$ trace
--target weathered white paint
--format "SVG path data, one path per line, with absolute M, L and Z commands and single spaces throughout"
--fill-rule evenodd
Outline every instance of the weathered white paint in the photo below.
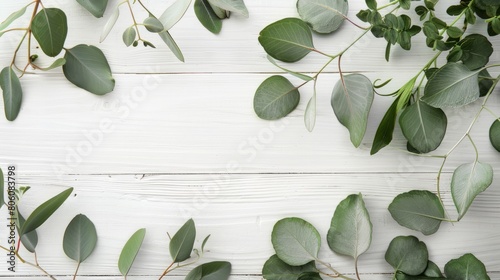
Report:
M 157 279 L 168 262 L 168 242 L 166 231 L 173 232 L 190 216 L 197 222 L 200 243 L 204 235 L 212 234 L 204 260 L 230 260 L 233 264 L 233 280 L 258 280 L 263 262 L 272 254 L 270 239 L 272 226 L 277 220 L 289 216 L 302 217 L 315 225 L 324 237 L 336 205 L 348 194 L 362 192 L 374 224 L 373 247 L 359 260 L 362 279 L 390 279 L 391 269 L 382 258 L 390 240 L 397 235 L 416 235 L 429 245 L 431 258 L 443 267 L 447 260 L 471 251 L 485 263 L 493 279 L 500 279 L 499 237 L 500 193 L 497 180 L 485 194 L 480 195 L 463 220 L 455 225 L 444 224 L 437 234 L 427 237 L 397 225 L 385 208 L 398 193 L 414 189 L 435 190 L 435 177 L 441 161 L 437 159 L 413 157 L 402 152 L 405 143 L 400 132 L 395 133 L 395 144 L 373 157 L 368 155 L 376 127 L 391 100 L 387 98 L 376 98 L 367 133 L 360 149 L 354 149 L 349 141 L 347 131 L 337 122 L 330 106 L 331 89 L 338 78 L 336 66 L 332 64 L 318 84 L 318 121 L 313 133 L 307 132 L 303 124 L 303 111 L 312 91 L 310 87 L 304 88 L 299 108 L 283 121 L 269 122 L 258 119 L 252 111 L 253 92 L 265 78 L 279 71 L 266 60 L 264 52 L 257 41 L 259 31 L 268 24 L 283 17 L 297 16 L 294 1 L 246 0 L 251 15 L 248 20 L 234 16 L 224 23 L 222 34 L 216 36 L 203 29 L 191 9 L 172 31 L 186 57 L 186 64 L 179 63 L 159 40 L 153 40 L 159 49 L 125 48 L 121 42 L 121 30 L 131 23 L 125 9 L 115 29 L 104 43 L 99 44 L 100 30 L 110 13 L 103 19 L 95 20 L 73 1 L 46 0 L 46 7 L 62 3 L 69 16 L 70 30 L 67 46 L 83 43 L 100 45 L 108 57 L 117 81 L 117 87 L 113 93 L 100 97 L 86 93 L 65 81 L 60 72 L 28 74 L 22 80 L 25 93 L 22 113 L 13 124 L 0 117 L 0 164 L 3 169 L 9 164 L 17 164 L 19 184 L 33 186 L 21 205 L 23 213 L 28 213 L 49 197 L 69 186 L 75 187 L 74 195 L 40 230 L 39 261 L 47 270 L 63 279 L 69 279 L 75 265 L 64 256 L 61 245 L 64 228 L 76 214 L 83 213 L 95 222 L 100 237 L 97 250 L 81 268 L 82 279 L 121 279 L 116 264 L 121 247 L 137 228 L 146 227 L 149 233 L 132 272 L 136 279 Z M 426 48 L 416 49 L 412 57 L 397 59 L 405 53 L 396 49 L 390 64 L 383 60 L 384 42 L 369 37 L 343 59 L 343 71 L 361 71 L 373 79 L 395 78 L 387 92 L 396 88 L 416 73 L 431 54 Z M 445 154 L 461 136 L 481 104 L 476 104 L 465 109 L 449 110 L 449 132 L 440 149 L 432 154 Z M 487 135 L 492 116 L 485 114 L 473 134 L 483 161 L 491 163 L 498 173 L 500 157 L 490 146 Z M 460 164 L 473 160 L 474 154 L 469 144 L 465 142 L 444 167 L 443 191 L 448 213 L 454 214 L 448 187 L 452 170 Z M 335 36 L 315 36 L 316 47 L 334 53 L 354 39 L 353 28 L 347 25 Z M 325 244 L 321 254 L 342 272 L 353 273 L 352 263 L 348 259 L 332 254 Z M 0 278 L 43 279 L 35 269 L 18 264 L 19 272 L 12 275 L 0 266 Z M 312 53 L 303 61 L 288 67 L 304 71 L 317 71 L 326 59 Z M 6 34 L 0 40 L 0 65 L 6 65 L 11 58 L 15 34 Z M 1 0 L 0 20 L 24 2 Z M 171 1 L 151 1 L 152 10 L 162 11 Z M 498 94 L 491 97 L 491 109 L 498 112 L 500 108 Z M 351 16 L 363 6 L 363 1 L 351 1 Z M 187 270 L 181 270 L 168 279 L 182 279 Z M 492 60 L 500 62 L 498 54 Z

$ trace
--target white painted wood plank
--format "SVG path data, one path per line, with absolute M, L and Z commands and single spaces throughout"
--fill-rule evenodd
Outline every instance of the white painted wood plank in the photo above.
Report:
M 392 98 L 377 97 L 365 137 L 360 149 L 355 149 L 350 143 L 347 130 L 338 123 L 330 105 L 331 90 L 338 79 L 338 75 L 325 75 L 318 83 L 318 123 L 312 134 L 303 125 L 303 111 L 312 92 L 309 86 L 302 90 L 302 99 L 297 110 L 281 121 L 271 122 L 260 120 L 253 111 L 253 98 L 255 90 L 268 75 L 219 74 L 201 75 L 117 75 L 117 87 L 114 93 L 101 97 L 89 94 L 68 84 L 63 78 L 52 75 L 48 84 L 44 77 L 38 75 L 25 81 L 25 98 L 19 118 L 13 123 L 1 118 L 0 162 L 17 164 L 24 173 L 54 174 L 151 173 L 192 173 L 319 172 L 437 172 L 441 159 L 411 157 L 402 152 L 406 144 L 399 130 L 395 135 L 395 145 L 384 150 L 378 155 L 370 157 L 369 152 L 376 128 Z M 450 112 L 448 132 L 441 149 L 432 154 L 444 154 L 463 134 L 479 107 L 474 105 Z M 491 163 L 498 171 L 500 158 L 489 142 L 488 130 L 493 118 L 486 112 L 473 135 L 480 149 L 482 161 Z M 460 164 L 474 160 L 473 148 L 466 141 L 451 159 L 444 170 L 452 170 Z M 494 94 L 490 101 L 492 111 L 499 111 L 499 94 Z M 369 74 L 372 79 L 388 77 L 387 73 Z M 400 73 L 397 80 L 410 78 L 411 73 Z
M 109 60 L 113 70 L 117 73 L 137 73 L 222 72 L 266 72 L 279 70 L 267 61 L 265 52 L 258 42 L 258 35 L 265 26 L 286 17 L 298 17 L 294 1 L 286 0 L 260 1 L 246 1 L 250 14 L 249 20 L 233 14 L 230 20 L 224 21 L 222 33 L 214 35 L 206 30 L 198 21 L 191 6 L 184 17 L 172 30 L 172 34 L 185 55 L 186 63 L 179 62 L 163 43 L 159 37 L 153 34 L 144 35 L 156 45 L 157 49 L 139 47 L 135 48 L 126 48 L 122 41 L 122 33 L 132 22 L 126 7 L 122 6 L 120 18 L 110 35 L 103 43 L 99 43 L 100 33 L 113 9 L 109 9 L 103 18 L 97 20 L 74 1 L 45 0 L 47 7 L 54 6 L 63 8 L 67 13 L 70 27 L 66 46 L 71 47 L 80 43 L 96 45 L 103 49 Z M 419 71 L 433 55 L 431 50 L 425 46 L 424 36 L 421 34 L 413 40 L 412 56 L 398 47 L 393 48 L 391 63 L 386 63 L 384 57 L 386 44 L 384 39 L 377 39 L 370 35 L 361 40 L 354 48 L 343 56 L 343 71 L 352 71 Z M 362 31 L 346 22 L 339 32 L 329 36 L 315 35 L 315 47 L 327 53 L 335 54 L 350 44 Z M 22 33 L 4 35 L 0 41 L 0 65 L 7 65 L 11 61 L 13 49 L 18 45 Z M 292 68 L 302 71 L 318 71 L 328 59 L 318 54 L 311 54 Z M 23 5 L 27 1 L 15 1 L 1 0 L 0 20 Z M 363 1 L 350 1 L 350 18 L 364 26 L 355 16 L 360 9 L 367 9 Z M 158 16 L 173 1 L 145 1 Z M 470 30 L 484 33 L 485 26 L 474 26 Z M 50 60 L 41 55 L 39 62 L 48 64 Z M 498 36 L 491 39 L 494 45 L 500 45 Z M 500 62 L 500 55 L 495 53 L 492 61 Z M 33 53 L 43 54 L 34 43 Z M 145 13 L 139 13 L 138 21 L 146 17 Z M 327 71 L 337 71 L 336 65 L 332 65 Z M 448 19 L 448 16 L 439 14 L 440 18 Z M 25 24 L 29 21 L 27 12 Z M 23 26 L 21 22 L 16 26 Z
M 49 272 L 60 275 L 72 274 L 73 263 L 64 256 L 60 245 L 65 226 L 76 214 L 83 213 L 95 222 L 99 236 L 99 242 L 96 251 L 81 268 L 82 275 L 117 275 L 116 262 L 124 242 L 137 228 L 146 227 L 148 232 L 141 252 L 132 273 L 136 275 L 158 275 L 169 261 L 166 231 L 173 232 L 192 216 L 196 222 L 198 230 L 198 246 L 206 234 L 213 234 L 207 246 L 206 261 L 226 259 L 232 262 L 234 275 L 258 275 L 264 262 L 272 253 L 270 238 L 272 227 L 279 219 L 290 216 L 296 216 L 307 220 L 317 227 L 324 239 L 336 205 L 350 193 L 362 192 L 374 226 L 373 242 L 369 251 L 360 258 L 360 273 L 391 273 L 391 268 L 384 260 L 384 253 L 391 239 L 399 235 L 414 235 L 427 243 L 431 258 L 442 267 L 449 259 L 456 258 L 467 252 L 473 253 L 484 262 L 489 271 L 500 271 L 498 234 L 500 230 L 499 214 L 500 190 L 497 182 L 476 200 L 463 220 L 453 225 L 443 223 L 438 233 L 427 237 L 417 232 L 400 227 L 391 217 L 386 208 L 395 195 L 413 189 L 423 189 L 434 190 L 432 174 L 406 174 L 404 185 L 392 188 L 383 174 L 360 174 L 326 175 L 319 174 L 287 175 L 162 175 L 158 176 L 126 175 L 102 176 L 90 175 L 76 176 L 63 180 L 48 176 L 18 175 L 19 184 L 33 186 L 20 208 L 27 214 L 47 198 L 68 186 L 75 186 L 75 191 L 54 217 L 39 229 L 40 242 L 38 254 L 39 261 Z M 344 273 L 353 273 L 352 263 L 349 259 L 331 254 L 325 242 L 320 255 Z M 448 212 L 454 217 L 454 211 L 449 194 L 443 193 Z M 19 265 L 19 274 L 33 274 L 32 269 Z M 0 275 L 10 275 L 4 270 L 0 270 Z M 447 174 L 445 183 L 451 178 Z

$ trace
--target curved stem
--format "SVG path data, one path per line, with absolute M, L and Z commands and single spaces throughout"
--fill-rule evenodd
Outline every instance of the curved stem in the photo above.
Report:
M 358 267 L 358 258 L 355 258 L 355 265 L 354 263 L 355 267 L 355 270 L 356 276 L 358 280 L 362 280 L 360 278 Z
M 347 280 L 355 280 L 355 279 L 345 276 L 336 270 L 328 263 L 326 263 L 318 259 L 316 259 L 316 261 L 327 268 L 335 274 L 325 274 L 327 275 L 334 278 L 339 278 Z
M 138 39 L 142 41 L 140 34 L 139 27 L 138 29 L 138 24 L 135 17 L 132 7 L 130 3 L 130 0 L 126 0 L 126 2 L 128 6 L 133 22 L 133 24 L 135 28 L 137 33 Z
M 171 269 L 175 263 L 176 262 L 172 262 L 165 270 L 161 276 L 160 276 L 159 280 L 160 280 L 171 271 Z

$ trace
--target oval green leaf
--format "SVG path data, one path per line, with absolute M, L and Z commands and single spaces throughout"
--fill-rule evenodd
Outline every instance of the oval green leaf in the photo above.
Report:
M 319 33 L 331 33 L 338 29 L 344 21 L 347 15 L 349 6 L 347 0 L 298 0 L 297 7 L 298 12 L 302 19 L 310 25 L 313 30 Z
M 446 275 L 448 279 L 459 280 L 489 280 L 490 278 L 487 273 L 487 271 L 484 264 L 472 254 L 466 254 L 461 257 L 457 259 L 450 260 L 445 266 L 444 270 Z
M 299 218 L 286 218 L 277 222 L 273 228 L 272 237 L 272 243 L 278 257 L 286 263 L 293 266 L 301 266 L 317 259 L 321 243 L 321 238 L 319 233 L 316 228 L 306 221 Z
M 445 217 L 444 210 L 437 196 L 433 192 L 414 190 L 409 192 L 398 195 L 389 206 L 389 211 L 396 222 L 402 226 L 422 232 L 425 235 L 429 235 L 435 233 L 439 229 L 441 222 Z
M 147 229 L 143 228 L 136 231 L 129 239 L 124 246 L 121 252 L 118 262 L 118 267 L 120 271 L 123 276 L 127 276 L 142 245 L 144 238 L 146 234 L 146 230 Z
M 490 128 L 489 133 L 489 138 L 492 145 L 499 153 L 500 151 L 500 120 L 498 119 L 494 121 Z
M 478 82 L 478 71 L 471 71 L 464 64 L 450 62 L 441 68 L 431 77 L 426 86 L 424 91 L 425 93 L 421 100 L 435 108 L 450 107 L 457 107 L 469 104 L 479 98 L 480 92 Z
M 181 262 L 189 258 L 193 249 L 196 235 L 196 230 L 194 220 L 190 219 L 180 228 L 170 241 L 169 248 L 170 254 L 174 262 Z
M 92 253 L 96 246 L 98 237 L 95 226 L 91 220 L 83 214 L 79 214 L 73 218 L 73 219 L 66 228 L 63 239 L 63 249 L 66 255 L 70 258 L 74 260 L 79 263 L 84 262 Z
M 122 39 L 124 43 L 127 47 L 131 46 L 134 42 L 136 38 L 137 33 L 135 27 L 133 26 L 131 26 L 126 29 L 125 30 L 122 35 Z
M 170 30 L 184 15 L 189 7 L 191 0 L 178 0 L 175 2 L 165 10 L 163 14 L 159 17 L 159 20 L 164 28 L 164 30 Z
M 281 260 L 277 255 L 273 255 L 266 261 L 264 265 L 262 270 L 263 278 L 267 280 L 297 280 L 305 273 L 317 273 L 318 271 L 315 265 L 315 262 L 313 261 L 301 266 L 293 266 L 289 265 Z
M 67 50 L 65 55 L 66 63 L 63 67 L 63 72 L 67 79 L 75 85 L 92 93 L 99 95 L 103 95 L 112 91 L 115 85 L 115 81 L 112 76 L 111 70 L 107 60 L 102 51 L 96 47 L 82 44 Z
M 119 9 L 120 6 L 117 6 L 114 11 L 112 15 L 109 18 L 105 25 L 101 34 L 100 40 L 101 44 L 106 38 L 109 34 L 111 30 L 112 30 L 118 19 L 120 14 Z
M 211 6 L 208 2 L 208 0 L 195 0 L 194 6 L 194 10 L 197 17 L 200 22 L 206 29 L 215 34 L 221 33 L 222 25 L 222 21 L 217 15 Z
M 291 84 L 291 82 L 282 76 L 276 75 L 270 77 L 263 82 L 256 91 L 254 98 L 254 110 L 259 117 L 266 120 L 274 120 L 279 119 L 287 115 L 296 108 L 300 100 L 300 94 L 297 88 Z
M 491 165 L 475 161 L 477 162 L 460 165 L 453 173 L 451 185 L 451 189 L 453 200 L 459 215 L 458 220 L 460 220 L 465 214 L 477 195 L 484 191 L 492 184 L 493 178 L 493 170 Z
M 143 23 L 146 29 L 150 32 L 154 33 L 158 33 L 164 30 L 164 27 L 161 21 L 155 17 L 151 15 L 145 19 Z
M 463 53 L 461 57 L 461 60 L 467 68 L 471 70 L 475 70 L 484 67 L 489 61 L 489 59 L 493 52 L 493 47 L 490 41 L 484 36 L 480 34 L 471 34 L 463 39 L 458 43 Z
M 362 254 L 367 251 L 370 246 L 372 238 L 372 225 L 369 214 L 366 208 L 361 194 L 356 195 L 350 195 L 339 204 L 336 209 L 327 235 L 327 241 L 330 248 L 335 252 L 339 254 L 350 256 L 356 259 Z
M 36 230 L 33 230 L 21 236 L 21 242 L 26 249 L 31 253 L 35 253 L 37 244 L 38 244 L 38 236 Z M 16 213 L 18 221 L 17 226 L 16 224 L 17 228 L 18 232 L 19 232 L 25 222 L 25 219 L 19 211 L 18 212 L 16 208 Z
M 392 141 L 398 112 L 397 109 L 400 98 L 398 97 L 394 101 L 385 114 L 378 127 L 375 135 L 370 153 L 372 156 L 378 152 L 383 148 L 390 144 Z
M 63 66 L 66 62 L 67 61 L 63 58 L 58 58 L 60 59 L 55 60 L 51 65 L 45 68 L 39 68 L 40 70 L 45 71 L 49 71 L 56 68 Z
M 259 41 L 267 53 L 274 58 L 286 62 L 295 62 L 301 59 L 314 49 L 311 30 L 307 24 L 298 18 L 287 18 L 278 21 L 267 26 L 260 32 Z
M 336 116 L 340 123 L 346 127 L 349 131 L 351 141 L 355 147 L 359 147 L 363 139 L 367 127 L 368 117 L 374 98 L 374 92 L 372 83 L 366 76 L 359 74 L 353 74 L 345 76 L 338 81 L 333 90 L 331 100 L 331 105 Z
M 90 12 L 93 15 L 97 18 L 98 18 L 102 17 L 106 9 L 108 2 L 108 0 L 77 0 L 77 2 Z
M 72 192 L 74 188 L 69 188 L 48 200 L 36 208 L 29 216 L 26 220 L 21 229 L 19 233 L 21 236 L 32 231 L 36 229 L 40 226 L 61 206 L 66 200 Z
M 209 3 L 213 6 L 215 6 L 228 11 L 236 13 L 248 18 L 249 14 L 249 13 L 245 4 L 243 0 L 208 0 Z
M 0 31 L 5 29 L 6 28 L 17 19 L 23 15 L 24 15 L 28 6 L 32 4 L 31 3 L 27 6 L 25 6 L 19 10 L 9 15 L 4 21 L 0 23 Z
M 428 253 L 426 245 L 413 236 L 398 236 L 392 240 L 386 252 L 385 257 L 386 261 L 396 270 L 412 276 L 417 276 L 424 272 L 428 263 Z
M 23 93 L 20 81 L 16 74 L 11 67 L 5 67 L 0 73 L 0 86 L 3 92 L 4 109 L 6 118 L 10 121 L 14 121 L 17 117 L 20 111 L 22 102 Z
M 231 272 L 231 263 L 223 261 L 216 261 L 214 262 L 206 263 L 199 266 L 195 268 L 186 276 L 185 280 L 228 280 L 230 276 Z
M 43 52 L 47 55 L 51 57 L 57 56 L 62 50 L 67 36 L 68 28 L 66 15 L 62 10 L 55 8 L 46 8 L 39 11 L 32 21 L 31 28 L 33 35 L 38 42 Z
M 169 48 L 180 61 L 183 62 L 185 61 L 183 54 L 181 50 L 173 38 L 167 30 L 158 33 L 160 37 Z
M 405 137 L 411 146 L 421 153 L 427 153 L 434 150 L 439 147 L 445 135 L 447 126 L 447 118 L 445 113 L 441 109 L 432 107 L 422 102 L 418 101 L 405 109 L 400 116 L 399 121 L 400 126 Z

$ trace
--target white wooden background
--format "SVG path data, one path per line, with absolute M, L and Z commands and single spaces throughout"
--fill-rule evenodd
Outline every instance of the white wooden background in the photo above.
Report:
M 68 15 L 70 30 L 66 47 L 81 43 L 98 45 L 106 53 L 117 82 L 115 91 L 103 97 L 95 96 L 75 87 L 65 80 L 60 70 L 26 75 L 22 80 L 25 94 L 21 114 L 14 123 L 0 118 L 0 163 L 4 171 L 9 163 L 17 166 L 19 184 L 33 187 L 21 205 L 23 213 L 28 213 L 45 200 L 72 185 L 74 193 L 56 214 L 38 230 L 40 238 L 38 257 L 42 266 L 59 279 L 70 279 L 76 265 L 64 255 L 61 244 L 65 227 L 76 214 L 83 213 L 95 222 L 99 236 L 98 246 L 93 255 L 81 266 L 79 279 L 120 279 L 116 262 L 124 242 L 138 228 L 147 227 L 147 234 L 143 247 L 131 272 L 135 279 L 157 279 L 169 262 L 167 231 L 174 232 L 190 217 L 195 219 L 198 231 L 198 246 L 205 235 L 212 234 L 204 261 L 227 260 L 233 263 L 233 280 L 259 280 L 263 263 L 273 252 L 269 237 L 274 223 L 283 217 L 296 216 L 309 220 L 325 236 L 336 205 L 349 194 L 362 192 L 374 226 L 373 242 L 370 249 L 359 261 L 362 279 L 389 279 L 392 268 L 384 261 L 384 253 L 391 239 L 399 235 L 415 235 L 427 243 L 431 257 L 442 269 L 447 261 L 470 251 L 484 262 L 493 279 L 500 279 L 500 191 L 497 179 L 485 193 L 479 196 L 461 223 L 442 225 L 438 233 L 428 237 L 401 227 L 391 217 L 386 207 L 397 194 L 414 189 L 435 190 L 436 173 L 441 162 L 437 159 L 413 157 L 403 153 L 404 143 L 400 130 L 396 131 L 395 143 L 375 156 L 368 156 L 376 127 L 389 103 L 389 98 L 376 98 L 366 137 L 358 150 L 349 143 L 348 131 L 338 123 L 330 106 L 331 89 L 338 79 L 334 64 L 319 80 L 318 119 L 314 133 L 307 132 L 303 124 L 303 114 L 306 103 L 312 93 L 311 88 L 304 88 L 298 109 L 282 121 L 270 122 L 261 120 L 254 114 L 252 101 L 255 90 L 266 77 L 279 71 L 268 62 L 257 38 L 261 29 L 278 19 L 297 16 L 294 0 L 246 0 L 251 17 L 247 19 L 236 16 L 225 22 L 220 35 L 214 35 L 205 30 L 196 19 L 192 8 L 171 32 L 186 56 L 186 63 L 179 63 L 157 37 L 150 36 L 158 48 L 126 48 L 121 41 L 121 33 L 132 21 L 124 8 L 112 33 L 105 42 L 99 43 L 100 32 L 110 13 L 109 9 L 103 19 L 95 19 L 74 1 L 44 0 L 45 6 L 61 6 Z M 422 46 L 422 35 L 416 39 L 411 57 L 396 47 L 389 64 L 383 58 L 385 43 L 368 35 L 343 58 L 343 71 L 360 71 L 373 79 L 394 77 L 390 89 L 395 89 L 416 73 L 431 56 L 430 51 Z M 462 109 L 447 111 L 450 121 L 448 134 L 436 154 L 444 154 L 465 131 L 479 104 Z M 500 175 L 500 155 L 490 147 L 487 135 L 493 117 L 485 114 L 472 134 L 480 149 L 482 161 L 489 162 Z M 360 32 L 346 23 L 336 35 L 314 37 L 317 48 L 333 54 L 348 45 Z M 466 142 L 451 158 L 445 168 L 444 187 L 449 183 L 452 171 L 460 164 L 473 160 L 472 148 Z M 331 253 L 324 239 L 321 255 L 343 273 L 352 274 L 354 270 L 351 260 Z M 0 278 L 44 279 L 39 272 L 19 263 L 15 274 L 8 272 L 5 262 L 1 261 Z M 6 34 L 0 40 L 0 66 L 8 65 L 20 34 Z M 301 62 L 289 67 L 302 71 L 317 71 L 326 60 L 322 56 L 312 53 Z M 0 19 L 28 2 L 1 0 Z M 146 1 L 159 14 L 173 1 Z M 353 20 L 365 1 L 351 1 L 350 16 Z M 443 197 L 450 213 L 455 213 L 447 187 Z M 499 98 L 497 93 L 490 101 L 492 110 L 500 112 Z M 179 270 L 166 279 L 181 280 L 188 270 Z M 2 226 L 0 244 L 7 243 L 7 230 Z M 500 63 L 498 51 L 491 60 Z M 493 45 L 499 47 L 500 38 L 494 38 Z M 472 28 L 484 31 L 484 25 Z M 40 61 L 48 64 L 49 60 L 42 57 Z

